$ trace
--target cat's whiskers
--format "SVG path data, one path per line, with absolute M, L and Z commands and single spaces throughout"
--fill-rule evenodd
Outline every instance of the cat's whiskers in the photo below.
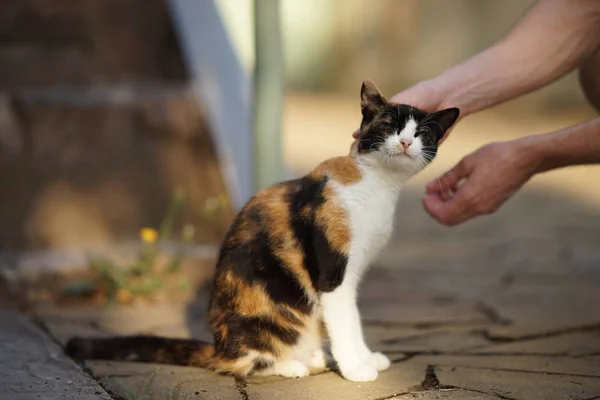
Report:
M 388 167 L 390 166 L 391 161 L 393 154 L 390 152 L 388 153 L 386 158 Z
M 421 163 L 422 163 L 422 167 L 425 168 L 426 166 L 427 165 L 431 163 L 421 155 L 418 155 L 418 158 Z M 441 179 L 438 177 L 436 179 L 440 188 L 441 191 L 444 192 L 444 187 L 443 187 Z
M 456 186 L 458 186 L 459 182 L 459 180 L 454 173 L 450 170 L 447 171 L 448 175 L 452 177 L 455 181 L 456 182 Z

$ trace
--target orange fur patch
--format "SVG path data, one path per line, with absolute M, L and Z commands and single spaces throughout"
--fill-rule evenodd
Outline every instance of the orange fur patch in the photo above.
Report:
M 324 193 L 325 198 L 327 199 L 323 205 L 316 212 L 316 222 L 323 230 L 331 247 L 336 250 L 344 254 L 348 254 L 350 244 L 351 236 L 348 226 L 348 215 L 345 209 L 339 206 L 335 201 L 332 188 L 326 187 Z
M 319 165 L 309 174 L 316 178 L 323 176 L 327 176 L 331 179 L 343 185 L 348 185 L 356 183 L 361 180 L 361 172 L 356 163 L 353 157 L 346 156 L 329 159 Z
M 289 204 L 284 200 L 293 188 L 289 186 L 279 185 L 274 187 L 268 188 L 262 191 L 255 197 L 255 201 L 263 207 L 269 228 L 269 233 L 271 237 L 276 239 L 277 243 L 273 250 L 274 253 L 296 277 L 308 295 L 316 296 L 309 274 L 303 265 L 304 260 L 301 248 L 290 227 L 290 217 Z

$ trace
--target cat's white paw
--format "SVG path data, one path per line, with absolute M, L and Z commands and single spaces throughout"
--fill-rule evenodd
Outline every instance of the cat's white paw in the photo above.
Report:
M 290 378 L 299 378 L 308 376 L 310 373 L 308 367 L 301 362 L 297 360 L 285 360 L 283 361 L 278 361 L 275 366 L 275 370 L 276 374 L 282 376 Z
M 388 357 L 383 354 L 379 352 L 373 352 L 365 359 L 365 363 L 373 367 L 378 371 L 382 371 L 387 370 L 390 366 L 390 361 Z
M 327 362 L 324 351 L 321 349 L 319 349 L 312 352 L 308 366 L 312 368 L 316 368 L 320 369 L 322 368 L 326 368 L 327 364 Z
M 378 373 L 376 368 L 370 365 L 366 364 L 361 364 L 347 370 L 341 371 L 343 377 L 348 380 L 356 382 L 364 382 L 373 381 L 377 379 Z

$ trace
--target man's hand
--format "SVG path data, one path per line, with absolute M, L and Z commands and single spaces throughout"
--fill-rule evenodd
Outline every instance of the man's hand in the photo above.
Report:
M 489 144 L 466 156 L 451 170 L 436 180 L 427 185 L 426 194 L 423 198 L 423 204 L 428 213 L 444 225 L 452 226 L 466 221 L 477 216 L 493 213 L 523 185 L 528 181 L 535 172 L 539 162 L 535 155 L 535 151 L 521 141 L 515 141 Z

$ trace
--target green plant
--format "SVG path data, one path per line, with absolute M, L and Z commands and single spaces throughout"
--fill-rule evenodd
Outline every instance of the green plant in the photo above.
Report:
M 160 243 L 172 238 L 176 219 L 181 210 L 184 199 L 183 195 L 180 191 L 176 191 L 173 196 L 164 218 L 158 230 L 146 227 L 140 230 L 140 237 L 142 244 L 142 249 L 134 260 L 128 263 L 121 264 L 109 259 L 96 257 L 90 259 L 90 266 L 94 276 L 91 282 L 73 282 L 65 288 L 66 294 L 82 294 L 87 289 L 96 293 L 110 303 L 127 303 L 136 298 L 148 298 L 165 288 L 167 283 L 172 283 L 173 279 L 178 278 L 176 283 L 179 289 L 188 290 L 188 283 L 184 276 L 179 275 L 182 263 L 181 255 L 177 254 L 169 259 L 161 255 Z M 185 242 L 193 241 L 194 231 L 193 226 L 186 226 L 181 230 L 179 239 Z

